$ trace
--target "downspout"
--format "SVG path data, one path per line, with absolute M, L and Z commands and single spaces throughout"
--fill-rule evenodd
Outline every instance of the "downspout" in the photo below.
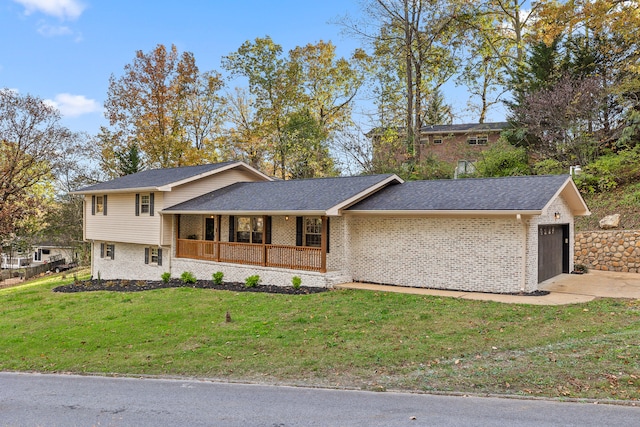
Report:
M 527 254 L 528 232 L 528 227 L 527 220 L 523 221 L 521 214 L 517 214 L 516 219 L 517 223 L 522 224 L 524 232 L 524 237 L 522 240 L 522 258 L 523 265 L 521 277 L 521 283 L 520 290 L 522 293 L 526 293 L 526 285 L 528 265 L 527 260 Z

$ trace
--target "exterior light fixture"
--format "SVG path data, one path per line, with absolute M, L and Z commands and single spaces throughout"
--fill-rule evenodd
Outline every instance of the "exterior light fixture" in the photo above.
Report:
M 554 217 L 557 220 L 559 220 L 561 216 L 559 212 L 555 212 Z

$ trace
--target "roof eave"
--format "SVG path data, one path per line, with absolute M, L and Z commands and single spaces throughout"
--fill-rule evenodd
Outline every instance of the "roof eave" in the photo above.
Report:
M 266 215 L 271 216 L 324 216 L 329 214 L 325 211 L 315 210 L 306 210 L 302 211 L 298 210 L 286 210 L 268 211 L 246 210 L 217 210 L 219 211 L 211 210 L 162 210 L 159 214 L 175 214 L 198 215 L 227 215 L 250 216 Z
M 542 210 L 370 210 L 363 209 L 359 210 L 348 210 L 344 213 L 358 215 L 371 215 L 380 216 L 384 215 L 393 216 L 515 216 L 513 215 L 527 216 L 542 215 Z
M 144 192 L 167 191 L 162 189 L 162 187 L 130 187 L 132 188 L 120 189 L 105 189 L 89 190 L 85 191 L 79 190 L 69 192 L 69 194 L 76 194 L 80 195 L 85 194 L 106 194 L 125 193 L 140 192 Z

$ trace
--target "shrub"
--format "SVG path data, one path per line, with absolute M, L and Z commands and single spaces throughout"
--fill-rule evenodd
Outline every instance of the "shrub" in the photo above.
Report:
M 180 278 L 183 283 L 186 284 L 192 284 L 196 283 L 196 277 L 190 272 L 186 271 L 182 273 Z
M 582 264 L 575 264 L 574 269 L 575 271 L 583 273 L 587 273 L 588 272 L 588 268 L 586 265 Z
M 224 273 L 220 271 L 218 271 L 212 275 L 212 277 L 214 284 L 218 285 L 222 285 L 223 281 Z
M 495 177 L 516 176 L 529 175 L 528 157 L 525 149 L 521 147 L 515 147 L 503 141 L 500 141 L 487 150 L 482 152 L 479 160 L 475 164 L 477 177 Z
M 293 277 L 292 278 L 292 284 L 293 288 L 297 290 L 298 289 L 301 287 L 302 280 L 299 276 L 295 276 Z
M 257 287 L 260 281 L 260 276 L 258 275 L 254 275 L 250 276 L 245 279 L 245 286 L 249 288 L 252 288 Z
M 164 272 L 161 276 L 163 283 L 168 283 L 171 277 L 171 274 L 168 272 Z
M 549 158 L 548 159 L 542 160 L 534 164 L 533 169 L 536 175 L 559 175 L 567 172 L 569 168 L 564 166 L 561 162 L 555 159 Z

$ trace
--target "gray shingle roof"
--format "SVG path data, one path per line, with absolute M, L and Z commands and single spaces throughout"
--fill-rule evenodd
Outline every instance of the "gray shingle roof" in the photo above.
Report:
M 236 183 L 165 209 L 169 213 L 177 211 L 214 212 L 243 212 L 322 211 L 326 211 L 386 180 L 394 175 L 381 175 L 325 178 L 264 182 L 248 182 Z
M 108 190 L 122 190 L 140 188 L 156 188 L 186 179 L 218 169 L 236 162 L 230 161 L 221 163 L 171 168 L 147 170 L 83 188 L 76 191 L 77 193 Z
M 403 184 L 388 187 L 350 207 L 348 211 L 360 210 L 365 211 L 541 211 L 553 197 L 564 185 L 569 178 L 568 174 L 554 176 L 529 176 L 498 178 L 419 181 L 407 182 Z
M 489 123 L 453 124 L 454 125 L 432 125 L 424 126 L 420 129 L 421 133 L 454 133 L 471 132 L 494 131 L 499 131 L 509 126 L 509 122 L 491 122 Z

